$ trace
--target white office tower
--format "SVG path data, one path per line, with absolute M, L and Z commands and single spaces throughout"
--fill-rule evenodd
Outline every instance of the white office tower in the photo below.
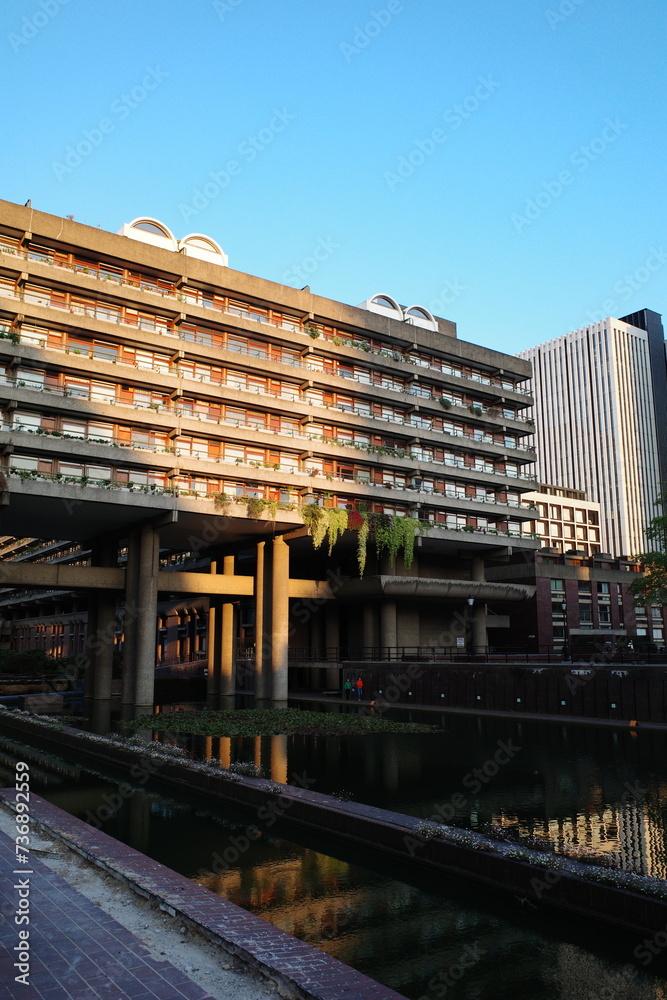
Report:
M 587 499 L 601 504 L 601 548 L 615 556 L 634 555 L 646 549 L 645 525 L 658 513 L 654 503 L 667 477 L 667 378 L 664 337 L 660 315 L 647 309 L 619 319 L 610 317 L 519 353 L 519 357 L 532 361 L 537 475 L 540 480 L 585 492 Z

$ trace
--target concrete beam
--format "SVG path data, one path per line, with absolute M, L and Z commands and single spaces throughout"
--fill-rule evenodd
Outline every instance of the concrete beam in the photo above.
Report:
M 107 567 L 84 567 L 55 564 L 12 562 L 0 562 L 0 586 L 35 587 L 43 587 L 47 589 L 59 589 L 112 590 L 123 591 L 125 584 L 125 572 L 123 568 Z

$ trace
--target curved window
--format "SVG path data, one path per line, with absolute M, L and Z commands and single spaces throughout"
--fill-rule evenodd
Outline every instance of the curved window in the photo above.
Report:
M 142 230 L 152 234 L 168 238 L 172 238 L 168 232 L 155 223 L 147 220 L 133 223 L 133 228 Z
M 422 319 L 431 320 L 432 316 L 428 312 L 428 311 L 420 307 L 412 307 L 408 309 L 406 314 L 417 317 Z
M 192 237 L 194 238 L 189 238 L 183 241 L 189 246 L 197 247 L 197 248 L 211 252 L 219 253 L 219 250 L 212 242 L 200 237 Z
M 378 295 L 373 298 L 373 302 L 374 304 L 382 306 L 386 308 L 397 309 L 397 304 L 392 300 L 386 296 Z

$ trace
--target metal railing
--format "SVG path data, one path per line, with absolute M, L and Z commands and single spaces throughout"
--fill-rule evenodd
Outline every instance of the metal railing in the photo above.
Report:
M 353 646 L 327 647 L 291 647 L 289 651 L 289 661 L 291 665 L 321 665 L 364 661 L 376 663 L 428 663 L 436 665 L 450 663 L 529 664 L 533 665 L 550 664 L 584 667 L 627 665 L 667 665 L 667 651 L 620 648 L 605 650 L 585 647 L 568 649 L 561 644 L 498 646 L 482 646 L 469 643 L 464 646 Z

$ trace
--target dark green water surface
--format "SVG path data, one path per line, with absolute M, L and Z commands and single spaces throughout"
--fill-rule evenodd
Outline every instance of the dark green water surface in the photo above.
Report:
M 660 954 L 651 959 L 639 940 L 528 907 L 515 897 L 497 895 L 475 885 L 403 870 L 370 854 L 277 821 L 160 788 L 159 784 L 137 785 L 117 809 L 120 774 L 85 771 L 79 765 L 2 741 L 0 745 L 0 782 L 11 784 L 16 757 L 30 761 L 34 791 L 80 818 L 102 824 L 106 832 L 411 998 L 449 998 L 455 1000 L 658 1000 L 667 997 L 667 967 Z M 350 791 L 356 798 L 426 816 L 458 793 L 467 800 L 456 821 L 474 826 L 493 820 L 533 831 L 538 820 L 566 839 L 621 843 L 625 785 L 640 782 L 642 798 L 625 805 L 637 857 L 663 859 L 662 806 L 665 784 L 664 736 L 578 727 L 569 729 L 513 721 L 446 717 L 443 731 L 426 737 L 398 736 L 339 738 L 271 737 L 242 741 L 194 741 L 193 754 L 258 760 L 275 781 L 306 774 L 318 791 Z M 495 758 L 499 744 L 521 748 L 474 792 L 474 769 Z M 628 962 L 637 970 L 624 976 Z

